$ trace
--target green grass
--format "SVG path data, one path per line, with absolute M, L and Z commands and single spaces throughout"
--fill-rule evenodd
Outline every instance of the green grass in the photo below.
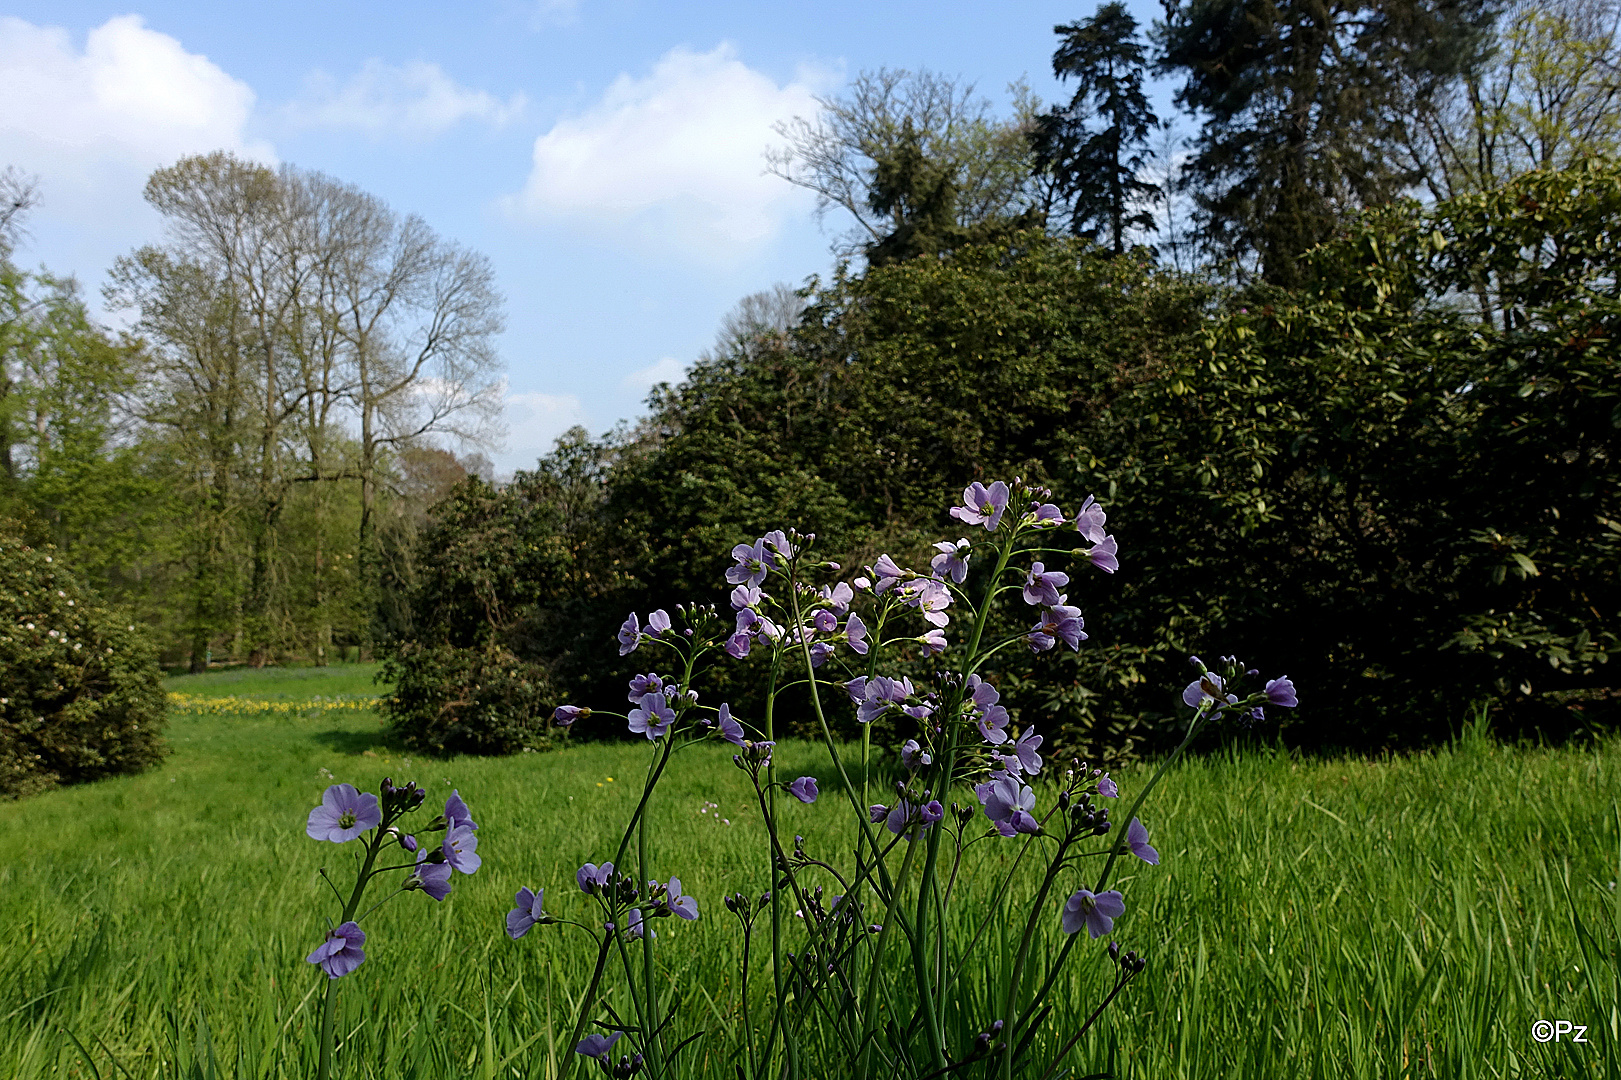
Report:
M 171 676 L 163 681 L 164 688 L 171 692 L 203 697 L 239 695 L 261 700 L 301 700 L 315 696 L 334 697 L 375 697 L 388 691 L 389 687 L 379 685 L 374 681 L 381 664 L 373 662 L 335 664 L 324 667 L 268 667 L 259 669 L 243 666 L 202 673 Z
M 436 801 L 458 787 L 479 820 L 483 868 L 438 905 L 420 895 L 400 896 L 367 920 L 367 963 L 339 983 L 342 1076 L 551 1078 L 567 1060 L 567 1026 L 589 970 L 583 942 L 549 926 L 513 944 L 500 927 L 519 885 L 546 886 L 548 910 L 584 915 L 573 869 L 606 856 L 636 795 L 647 746 L 604 745 L 502 759 L 426 760 L 388 746 L 372 711 L 298 709 L 302 685 L 311 697 L 359 693 L 352 664 L 325 675 L 221 672 L 169 683 L 176 692 L 288 701 L 289 711 L 176 715 L 169 734 L 176 753 L 157 771 L 0 805 L 8 847 L 0 878 L 0 1077 L 210 1077 L 300 1077 L 314 1075 L 315 970 L 303 961 L 336 904 L 314 871 L 326 865 L 342 883 L 353 849 L 310 842 L 302 823 L 332 777 L 373 789 L 383 775 L 425 783 Z M 1471 738 L 1438 753 L 1380 761 L 1297 762 L 1281 755 L 1219 756 L 1178 766 L 1143 811 L 1163 865 L 1134 864 L 1119 881 L 1129 904 L 1116 936 L 1152 963 L 1071 1058 L 1080 1076 L 1111 1068 L 1121 1077 L 1621 1077 L 1621 964 L 1615 882 L 1621 875 L 1621 740 L 1590 749 L 1514 749 Z M 680 987 L 683 1023 L 709 1031 L 694 1076 L 733 1076 L 738 937 L 721 895 L 764 888 L 763 859 L 743 777 L 717 748 L 678 755 L 655 803 L 654 873 L 679 875 L 702 907 L 698 923 L 659 926 L 665 984 Z M 792 743 L 778 755 L 784 771 L 820 774 L 825 797 L 813 808 L 790 804 L 785 827 L 835 859 L 842 830 L 823 751 Z M 1100 943 L 1084 942 L 1055 995 L 1055 1029 L 1084 1014 L 1105 971 Z M 981 845 L 964 876 L 968 905 L 1019 904 L 1029 885 L 994 898 L 994 869 L 1011 857 L 1014 842 Z M 1588 1025 L 1588 1045 L 1536 1045 L 1529 1027 L 1539 1017 Z M 997 921 L 987 965 L 998 968 L 1010 933 Z M 951 1018 L 955 1031 L 987 1023 L 990 1014 Z M 1127 795 L 1146 778 L 1134 769 L 1118 777 Z

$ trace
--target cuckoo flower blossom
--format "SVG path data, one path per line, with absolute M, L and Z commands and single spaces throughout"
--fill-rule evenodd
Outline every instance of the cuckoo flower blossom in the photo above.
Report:
M 609 862 L 601 865 L 586 863 L 577 871 L 576 880 L 580 889 L 588 894 L 594 894 L 604 891 L 612 880 L 615 865 Z
M 617 633 L 617 639 L 620 646 L 619 655 L 624 656 L 636 650 L 640 642 L 640 622 L 636 613 L 632 612 L 627 617 Z
M 473 820 L 465 803 L 459 795 L 459 788 L 446 800 L 444 814 L 447 824 L 447 832 L 462 826 L 475 830 L 479 827 Z
M 1099 569 L 1108 573 L 1117 572 L 1119 565 L 1117 557 L 1118 547 L 1115 539 L 1112 535 L 1104 537 L 1102 541 L 1085 553 L 1086 560 Z
M 996 481 L 988 488 L 978 482 L 971 483 L 963 492 L 963 505 L 951 508 L 950 515 L 968 525 L 982 525 L 989 531 L 995 531 L 1008 504 L 1009 494 L 1008 486 L 1003 481 Z
M 1008 837 L 1021 833 L 1033 833 L 1039 831 L 1039 824 L 1031 813 L 1035 804 L 1035 792 L 1027 785 L 1021 784 L 1016 776 L 1006 773 L 994 779 L 975 786 L 975 792 L 985 810 L 986 815 L 995 825 L 1000 834 Z
M 908 678 L 903 677 L 897 680 L 882 676 L 874 676 L 870 679 L 863 676 L 846 683 L 845 687 L 852 700 L 858 707 L 857 718 L 860 723 L 869 723 L 881 716 L 891 705 L 903 704 L 914 690 Z
M 1237 697 L 1226 692 L 1225 683 L 1222 677 L 1212 672 L 1206 672 L 1201 678 L 1194 680 L 1183 690 L 1182 699 L 1187 706 L 1198 708 L 1213 703 L 1212 714 L 1221 712 L 1228 704 L 1236 703 Z
M 1292 708 L 1297 706 L 1296 690 L 1291 680 L 1287 676 L 1267 682 L 1265 692 L 1269 702 L 1275 706 Z
M 347 921 L 335 929 L 328 931 L 326 939 L 307 957 L 307 961 L 318 966 L 333 980 L 354 971 L 364 960 L 365 954 L 362 948 L 366 935 L 354 921 Z
M 733 718 L 727 703 L 721 703 L 718 714 L 718 721 L 722 739 L 739 747 L 743 747 L 745 740 L 745 733 L 740 723 Z
M 1042 562 L 1035 562 L 1028 573 L 1022 594 L 1027 604 L 1034 606 L 1054 606 L 1062 603 L 1059 589 L 1070 581 L 1069 576 L 1061 571 L 1046 571 Z
M 623 1035 L 623 1032 L 616 1031 L 609 1035 L 605 1036 L 601 1034 L 593 1033 L 582 1039 L 575 1047 L 575 1052 L 585 1057 L 598 1060 L 606 1065 L 612 1048 Z
M 449 862 L 427 862 L 429 852 L 425 849 L 418 849 L 416 857 L 416 865 L 406 882 L 406 889 L 419 889 L 436 901 L 443 901 L 451 890 L 450 880 L 453 867 Z
M 904 768 L 911 772 L 915 772 L 920 768 L 932 764 L 932 756 L 924 750 L 918 741 L 914 739 L 909 739 L 901 747 L 900 756 Z
M 666 696 L 663 692 L 650 692 L 643 697 L 639 706 L 628 714 L 628 727 L 631 732 L 644 734 L 649 741 L 655 740 L 666 734 L 675 717 L 673 710 L 668 707 Z
M 306 832 L 312 839 L 343 843 L 380 824 L 381 810 L 376 796 L 370 793 L 361 793 L 351 784 L 343 783 L 328 787 L 323 795 L 322 805 L 312 810 L 308 816 Z
M 1080 509 L 1076 519 L 1076 529 L 1085 539 L 1094 544 L 1101 544 L 1105 537 L 1106 514 L 1092 496 L 1088 496 Z
M 931 628 L 917 639 L 923 648 L 925 655 L 932 657 L 940 655 L 947 646 L 947 640 L 944 631 L 938 628 Z
M 507 913 L 506 920 L 506 929 L 510 937 L 515 940 L 522 937 L 532 926 L 549 921 L 549 917 L 543 910 L 544 889 L 533 892 L 528 887 L 522 887 L 515 896 L 515 908 Z
M 1065 520 L 1063 513 L 1057 505 L 1050 503 L 1042 503 L 1032 502 L 1026 518 L 1039 528 L 1051 528 L 1062 524 Z
M 730 595 L 730 602 L 734 611 L 740 611 L 757 608 L 763 596 L 762 592 L 758 587 L 740 584 L 733 589 Z
M 665 903 L 670 913 L 687 921 L 696 920 L 699 916 L 697 902 L 693 897 L 682 895 L 683 887 L 679 879 L 671 877 L 665 889 Z
M 897 590 L 897 594 L 903 597 L 907 606 L 919 608 L 926 622 L 936 627 L 943 627 L 951 621 L 944 611 L 951 603 L 951 593 L 941 581 L 919 577 L 905 583 Z
M 863 620 L 854 613 L 850 613 L 846 620 L 845 635 L 850 648 L 860 655 L 867 655 L 870 646 L 866 639 L 867 628 Z
M 445 864 L 464 874 L 472 875 L 482 863 L 481 857 L 476 854 L 477 837 L 473 827 L 469 825 L 461 825 L 447 832 L 441 849 L 445 857 Z
M 758 587 L 767 575 L 768 569 L 776 565 L 774 556 L 766 550 L 766 542 L 763 538 L 755 541 L 752 545 L 740 544 L 734 546 L 731 553 L 736 565 L 726 570 L 725 579 L 732 584 L 745 584 Z
M 651 634 L 660 636 L 668 632 L 671 628 L 671 619 L 667 612 L 662 609 L 657 609 L 650 614 L 648 620 L 648 629 Z
M 567 729 L 581 716 L 589 715 L 591 711 L 587 708 L 564 705 L 557 707 L 554 711 L 552 719 L 556 726 Z
M 790 793 L 801 802 L 807 804 L 814 803 L 818 797 L 817 783 L 814 777 L 802 776 L 792 782 L 789 786 Z
M 1123 894 L 1113 889 L 1097 895 L 1086 889 L 1080 889 L 1067 900 L 1062 912 L 1062 929 L 1067 934 L 1074 934 L 1085 926 L 1093 940 L 1111 931 L 1114 919 L 1124 914 Z
M 875 595 L 882 595 L 892 587 L 904 579 L 908 572 L 902 568 L 887 554 L 882 554 L 871 568 L 877 580 L 874 590 Z
M 961 538 L 954 543 L 949 541 L 938 542 L 933 545 L 938 553 L 931 560 L 931 569 L 935 575 L 943 580 L 948 579 L 960 585 L 965 581 L 968 571 L 970 543 L 966 538 Z
M 1041 619 L 1026 636 L 1032 652 L 1042 652 L 1052 648 L 1060 639 L 1073 650 L 1078 651 L 1079 642 L 1088 638 L 1083 630 L 1084 620 L 1079 608 L 1060 603 L 1044 612 Z
M 1023 771 L 1031 775 L 1039 773 L 1043 760 L 1037 751 L 1043 742 L 1043 737 L 1035 733 L 1034 728 L 1027 728 L 1015 744 L 1013 749 Z
M 1097 786 L 1099 796 L 1110 798 L 1117 798 L 1119 795 L 1118 787 L 1115 781 L 1105 773 L 1098 781 Z
M 636 705 L 640 705 L 646 696 L 652 693 L 666 692 L 670 679 L 666 676 L 661 676 L 655 673 L 637 674 L 630 682 L 627 697 L 628 701 Z
M 1159 865 L 1159 856 L 1157 850 L 1148 843 L 1148 832 L 1139 819 L 1134 817 L 1131 822 L 1127 832 L 1127 842 L 1134 854 L 1145 862 L 1154 865 Z
M 842 617 L 847 613 L 854 598 L 854 591 L 849 583 L 840 582 L 831 587 L 824 585 L 819 588 L 818 595 L 823 602 L 828 603 L 836 616 Z

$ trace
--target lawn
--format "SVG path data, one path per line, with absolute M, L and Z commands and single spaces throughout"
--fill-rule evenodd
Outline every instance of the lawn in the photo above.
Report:
M 546 887 L 548 910 L 584 915 L 573 870 L 607 857 L 638 790 L 647 744 L 579 745 L 559 753 L 436 761 L 390 747 L 368 703 L 370 668 L 222 671 L 173 679 L 172 757 L 151 773 L 0 804 L 9 843 L 0 885 L 0 1077 L 306 1077 L 313 1074 L 318 973 L 305 961 L 334 905 L 316 869 L 346 878 L 351 851 L 306 838 L 303 820 L 334 778 L 372 789 L 385 774 L 429 786 L 424 821 L 455 788 L 480 822 L 481 869 L 439 905 L 419 893 L 399 896 L 367 920 L 367 963 L 340 983 L 341 1076 L 553 1078 L 566 1063 L 571 1004 L 588 976 L 589 957 L 560 927 L 538 928 L 515 944 L 500 929 L 518 886 Z M 1383 760 L 1296 761 L 1284 754 L 1217 755 L 1180 764 L 1143 811 L 1163 864 L 1138 865 L 1119 881 L 1129 904 L 1115 936 L 1150 957 L 1150 966 L 1069 1060 L 1079 1076 L 1111 1070 L 1119 1077 L 1621 1077 L 1621 974 L 1616 881 L 1621 875 L 1621 739 L 1582 748 L 1509 748 L 1474 736 L 1436 753 Z M 763 890 L 764 868 L 746 782 L 719 746 L 678 755 L 653 807 L 656 876 L 679 875 L 701 907 L 697 923 L 659 926 L 666 981 L 683 1000 L 682 1022 L 707 1032 L 692 1075 L 730 1078 L 741 1016 L 731 1009 L 739 956 L 735 923 L 719 901 L 725 892 Z M 1058 1022 L 1084 1008 L 1105 972 L 1100 942 L 1087 944 L 1055 992 Z M 845 841 L 832 798 L 791 808 L 786 827 L 834 858 Z M 994 873 L 1014 849 L 983 844 L 964 874 L 972 902 L 1017 907 L 1028 886 L 992 896 Z M 815 744 L 789 744 L 779 752 L 780 768 L 832 778 Z M 1588 1042 L 1538 1044 L 1530 1034 L 1538 1018 L 1586 1025 Z M 1127 794 L 1146 777 L 1129 769 L 1116 775 Z

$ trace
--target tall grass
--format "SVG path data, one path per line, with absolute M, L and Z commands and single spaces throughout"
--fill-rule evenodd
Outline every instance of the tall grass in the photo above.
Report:
M 339 984 L 342 1076 L 555 1078 L 572 1062 L 564 1042 L 590 959 L 559 927 L 538 928 L 516 944 L 502 934 L 502 919 L 519 885 L 546 886 L 549 910 L 585 912 L 571 875 L 580 862 L 604 857 L 639 790 L 646 746 L 594 745 L 498 760 L 419 758 L 388 747 L 372 712 L 296 709 L 240 714 L 177 713 L 170 734 L 177 753 L 158 771 L 0 805 L 7 844 L 0 879 L 0 1077 L 304 1077 L 314 1073 L 317 972 L 302 958 L 320 939 L 331 898 L 314 872 L 325 864 L 342 881 L 350 851 L 305 838 L 303 820 L 333 777 L 372 789 L 384 774 L 462 793 L 479 819 L 483 868 L 438 905 L 421 895 L 400 896 L 368 920 L 367 963 Z M 1621 1077 L 1621 912 L 1621 740 L 1585 749 L 1506 748 L 1473 734 L 1445 750 L 1402 759 L 1301 762 L 1279 753 L 1222 754 L 1180 764 L 1144 812 L 1163 865 L 1132 870 L 1118 939 L 1149 956 L 1151 965 L 1065 1062 L 1081 1076 L 1109 1071 L 1120 1077 Z M 692 1075 L 732 1078 L 742 1017 L 736 1006 L 740 938 L 720 896 L 765 888 L 765 865 L 745 782 L 721 750 L 678 755 L 654 805 L 656 875 L 677 874 L 701 904 L 699 922 L 658 928 L 685 1024 L 708 1031 Z M 1109 974 L 1100 943 L 1082 942 L 1069 979 L 1055 987 L 1043 1059 L 1085 1015 Z M 981 902 L 1020 905 L 1028 885 L 992 895 L 1017 841 L 976 846 L 963 883 Z M 200 696 L 295 701 L 291 687 L 244 675 L 225 688 L 171 680 L 171 689 Z M 841 814 L 790 804 L 786 827 L 832 855 L 850 838 L 830 834 Z M 1587 1025 L 1587 1044 L 1534 1042 L 1530 1026 L 1539 1017 Z M 825 775 L 825 754 L 810 744 L 789 744 L 778 755 L 782 770 Z M 993 1016 L 985 1014 L 950 1019 L 960 1033 L 981 1029 Z M 757 996 L 770 989 L 762 967 L 750 982 Z M 337 696 L 310 676 L 303 693 Z M 1017 931 L 993 920 L 992 937 Z

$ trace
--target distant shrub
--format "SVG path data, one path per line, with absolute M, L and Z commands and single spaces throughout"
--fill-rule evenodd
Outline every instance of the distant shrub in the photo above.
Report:
M 415 750 L 442 755 L 456 753 L 507 754 L 529 749 L 548 749 L 552 743 L 547 727 L 550 687 L 540 666 L 521 660 L 504 648 L 404 643 L 383 661 L 380 678 L 396 683 L 393 694 L 380 700 L 380 709 L 393 734 Z
M 125 615 L 100 603 L 74 579 L 50 548 L 34 549 L 10 537 L 0 536 L 0 795 L 19 797 L 63 784 L 84 782 L 115 774 L 140 772 L 158 763 L 167 751 L 159 735 L 166 719 L 166 704 L 155 656 L 145 636 Z

